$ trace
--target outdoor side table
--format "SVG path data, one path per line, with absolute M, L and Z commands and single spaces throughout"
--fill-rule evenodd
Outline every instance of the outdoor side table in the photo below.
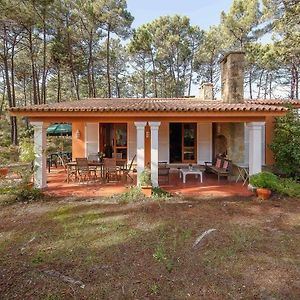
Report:
M 180 169 L 180 179 L 182 176 L 183 180 L 183 183 L 186 183 L 186 175 L 193 174 L 197 177 L 198 175 L 201 183 L 203 182 L 203 172 L 201 170 L 197 169 L 182 168 L 184 169 Z
M 241 178 L 243 182 L 243 187 L 249 179 L 249 166 L 247 165 L 236 165 L 238 170 L 238 176 L 236 180 L 236 184 L 238 182 L 240 178 Z

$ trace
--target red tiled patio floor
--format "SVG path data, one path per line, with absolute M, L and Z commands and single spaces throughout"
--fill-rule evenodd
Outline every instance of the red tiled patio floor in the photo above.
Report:
M 165 190 L 173 194 L 178 194 L 194 196 L 217 197 L 228 197 L 232 196 L 247 197 L 253 194 L 247 190 L 247 188 L 240 183 L 231 182 L 223 179 L 218 182 L 215 176 L 204 174 L 203 183 L 201 184 L 198 179 L 192 175 L 188 175 L 185 185 L 182 181 L 177 173 L 171 173 L 170 176 L 169 184 L 165 183 L 164 177 L 160 182 L 160 186 Z M 113 182 L 105 183 L 100 181 L 85 183 L 72 182 L 68 184 L 66 181 L 66 173 L 61 169 L 57 169 L 53 168 L 48 176 L 48 186 L 45 190 L 45 194 L 56 197 L 63 197 L 74 196 L 85 197 L 110 196 L 114 194 L 125 192 L 130 185 L 136 185 L 136 177 L 134 173 L 134 181 L 132 184 L 128 179 L 127 183 L 124 179 L 120 182 Z

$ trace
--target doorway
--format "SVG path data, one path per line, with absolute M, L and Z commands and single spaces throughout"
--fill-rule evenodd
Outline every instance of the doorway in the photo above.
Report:
M 99 148 L 100 152 L 104 153 L 106 158 L 111 158 L 115 157 L 118 160 L 122 160 L 127 161 L 127 123 L 99 123 Z
M 195 163 L 197 159 L 196 154 L 197 128 L 196 123 L 170 123 L 170 133 L 169 137 L 170 141 L 170 163 Z

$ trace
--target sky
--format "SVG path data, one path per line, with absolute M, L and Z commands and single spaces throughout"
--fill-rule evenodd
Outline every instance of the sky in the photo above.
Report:
M 127 7 L 129 11 L 134 17 L 135 19 L 132 25 L 133 28 L 136 28 L 143 24 L 147 23 L 161 16 L 172 15 L 176 14 L 188 16 L 191 21 L 191 25 L 197 25 L 202 29 L 207 30 L 210 26 L 219 24 L 220 20 L 220 15 L 222 11 L 228 11 L 232 3 L 232 0 L 127 0 Z M 198 86 L 193 83 L 191 91 L 191 95 L 198 95 Z
M 147 23 L 161 16 L 178 14 L 181 15 L 185 15 L 189 17 L 192 25 L 198 25 L 202 29 L 206 30 L 212 25 L 219 25 L 221 10 L 228 11 L 233 0 L 127 0 L 127 5 L 128 9 L 134 17 L 133 27 L 135 28 L 145 23 Z

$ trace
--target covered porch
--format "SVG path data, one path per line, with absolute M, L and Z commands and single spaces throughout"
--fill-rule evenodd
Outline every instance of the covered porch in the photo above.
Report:
M 139 176 L 146 167 L 150 168 L 153 187 L 160 186 L 159 177 L 159 163 L 164 162 L 172 170 L 190 167 L 197 169 L 202 168 L 206 162 L 212 162 L 217 155 L 227 156 L 235 164 L 239 164 L 247 167 L 250 175 L 259 172 L 263 164 L 270 159 L 265 146 L 269 137 L 265 128 L 266 122 L 199 122 L 192 120 L 188 123 L 177 120 L 170 122 L 162 120 L 160 121 L 128 121 L 114 122 L 110 121 L 94 122 L 72 122 L 72 160 L 74 161 L 78 158 L 97 159 L 101 156 L 108 158 L 115 158 L 117 163 L 125 166 L 132 165 L 131 171 L 135 170 L 135 183 L 139 183 Z M 35 129 L 35 147 L 37 155 L 35 173 L 35 185 L 39 188 L 47 188 L 48 177 L 52 173 L 47 173 L 46 162 L 46 131 L 48 124 L 41 122 L 32 122 Z
M 215 175 L 204 173 L 203 183 L 199 185 L 199 179 L 192 175 L 188 177 L 186 183 L 183 183 L 182 178 L 180 178 L 178 170 L 174 169 L 170 171 L 169 183 L 163 178 L 159 178 L 159 186 L 166 191 L 173 195 L 177 195 L 210 198 L 239 197 L 250 197 L 252 194 L 242 182 L 229 181 L 225 180 L 218 181 Z M 45 190 L 46 195 L 57 197 L 70 197 L 74 196 L 79 197 L 109 197 L 116 194 L 126 192 L 132 185 L 136 185 L 137 181 L 137 177 L 136 172 L 132 174 L 134 181 L 130 182 L 123 178 L 121 181 L 110 181 L 109 183 L 105 183 L 101 180 L 88 182 L 80 184 L 75 182 L 67 183 L 66 180 L 66 174 L 62 168 L 55 168 L 48 176 L 47 187 Z

